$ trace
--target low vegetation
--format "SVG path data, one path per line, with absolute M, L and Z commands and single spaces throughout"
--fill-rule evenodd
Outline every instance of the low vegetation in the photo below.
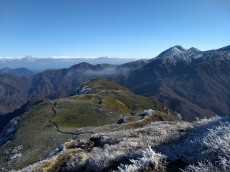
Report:
M 107 86 L 105 87 L 95 84 L 103 81 L 98 79 L 92 81 L 86 92 L 61 99 L 52 100 L 46 100 L 30 109 L 23 115 L 13 120 L 1 135 L 0 160 L 0 170 L 4 172 L 12 169 L 24 172 L 33 171 L 114 171 L 122 172 L 125 171 L 145 171 L 162 172 L 166 171 L 175 172 L 179 171 L 190 172 L 215 172 L 230 171 L 230 160 L 230 117 L 217 118 L 197 120 L 191 123 L 182 121 L 171 112 L 166 106 L 141 96 L 136 95 L 126 89 L 116 86 L 111 86 L 109 90 L 103 90 L 109 88 L 108 83 L 113 84 L 106 80 Z
M 51 156 L 47 159 L 36 163 L 23 169 L 22 171 L 38 171 L 44 169 L 58 169 L 58 171 L 117 171 L 121 172 L 142 171 L 171 171 L 198 172 L 216 172 L 229 171 L 230 166 L 229 161 L 230 153 L 229 145 L 230 121 L 230 117 L 226 117 L 224 118 L 217 118 L 200 120 L 193 123 L 183 122 L 167 122 L 163 121 L 159 122 L 153 122 L 145 127 L 131 130 L 125 130 L 106 133 L 98 133 L 91 136 L 90 141 L 79 141 L 73 140 L 66 143 Z
M 137 128 L 142 127 L 154 121 L 161 120 L 180 120 L 171 114 L 173 113 L 162 104 L 144 97 L 136 95 L 127 89 L 106 79 L 95 79 L 81 86 L 77 89 L 88 88 L 83 94 L 72 95 L 72 96 L 60 99 L 52 100 L 46 100 L 38 105 L 33 107 L 22 116 L 17 125 L 18 126 L 12 133 L 12 137 L 4 141 L 5 144 L 0 148 L 0 161 L 2 170 L 19 169 L 29 165 L 50 156 L 53 151 L 62 144 L 72 139 L 89 139 L 92 134 L 104 132 L 119 131 L 125 128 Z M 143 111 L 149 109 L 153 109 L 155 115 L 143 117 Z M 10 149 L 19 145 L 24 147 L 15 153 L 10 153 L 6 154 L 3 152 L 11 152 Z M 58 162 L 59 166 L 62 162 Z M 10 157 L 15 157 L 10 160 Z M 21 156 L 16 156 L 18 154 Z

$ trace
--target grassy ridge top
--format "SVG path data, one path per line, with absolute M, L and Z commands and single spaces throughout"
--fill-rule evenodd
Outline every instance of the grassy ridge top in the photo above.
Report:
M 97 78 L 90 80 L 90 81 L 83 84 L 74 90 L 70 95 L 71 96 L 83 94 L 88 93 L 92 93 L 94 94 L 100 92 L 112 90 L 118 90 L 129 91 L 130 93 L 130 90 L 124 87 L 109 80 L 104 78 Z
M 103 78 L 96 78 L 94 79 L 93 79 L 85 84 L 94 88 L 93 89 L 96 91 L 103 90 L 117 90 L 130 91 L 130 90 L 122 86 L 107 79 Z M 83 85 L 84 87 L 84 84 Z
M 0 162 L 5 161 L 10 155 L 6 155 L 3 153 L 16 146 L 22 145 L 23 149 L 19 151 L 22 156 L 18 158 L 20 159 L 6 168 L 22 168 L 43 158 L 69 139 L 77 137 L 81 139 L 82 135 L 78 134 L 81 131 L 93 133 L 94 132 L 107 132 L 116 129 L 118 130 L 123 128 L 121 125 L 117 124 L 119 120 L 125 119 L 125 123 L 127 123 L 128 128 L 134 128 L 141 127 L 153 121 L 160 120 L 175 120 L 176 118 L 171 116 L 171 111 L 162 104 L 153 100 L 151 100 L 145 97 L 133 94 L 131 91 L 106 79 L 94 79 L 78 88 L 78 90 L 84 88 L 90 88 L 87 93 L 54 100 L 47 100 L 31 109 L 23 115 L 19 122 L 18 128 L 13 135 L 10 142 L 1 147 L 0 150 Z M 158 118 L 150 118 L 141 122 L 141 118 L 140 114 L 146 109 L 152 109 L 157 112 Z

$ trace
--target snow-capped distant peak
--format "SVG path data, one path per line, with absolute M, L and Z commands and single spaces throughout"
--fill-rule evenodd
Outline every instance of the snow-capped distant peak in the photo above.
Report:
M 175 45 L 177 46 L 171 47 L 174 49 L 178 51 L 178 50 L 181 51 L 186 51 L 188 50 L 179 45 Z
M 164 51 L 156 57 L 160 58 L 159 57 L 167 56 L 171 56 L 183 53 L 187 53 L 188 51 L 188 50 L 179 45 L 177 45 L 175 46 L 170 48 Z

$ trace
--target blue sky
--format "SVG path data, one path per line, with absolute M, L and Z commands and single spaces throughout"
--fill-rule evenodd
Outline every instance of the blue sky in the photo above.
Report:
M 186 48 L 195 47 L 201 50 L 206 50 L 219 48 L 230 44 L 230 0 L 143 0 L 145 1 L 137 0 L 0 0 L 0 57 L 15 57 L 29 55 L 39 58 L 44 58 L 56 56 L 87 57 L 104 57 L 102 56 L 115 57 L 150 58 L 157 56 L 161 52 L 168 48 L 179 44 Z

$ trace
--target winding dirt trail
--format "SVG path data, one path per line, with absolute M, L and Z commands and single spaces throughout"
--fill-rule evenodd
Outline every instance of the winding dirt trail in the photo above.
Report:
M 72 132 L 68 132 L 60 130 L 59 126 L 53 121 L 54 117 L 57 115 L 57 111 L 55 109 L 56 104 L 57 106 L 57 102 L 55 102 L 53 108 L 52 106 L 52 110 L 54 114 L 52 118 L 52 119 L 49 120 L 49 122 L 53 123 L 57 129 L 57 132 L 64 134 L 68 134 L 76 136 L 81 134 L 85 134 L 90 133 L 91 134 L 95 134 L 95 133 L 90 131 L 86 132 L 78 132 L 76 133 Z

